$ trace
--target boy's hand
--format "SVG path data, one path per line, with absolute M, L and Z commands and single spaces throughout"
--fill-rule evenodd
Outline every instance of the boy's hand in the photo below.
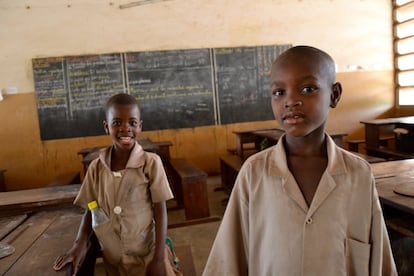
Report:
M 73 247 L 64 254 L 58 257 L 55 261 L 53 268 L 54 270 L 58 271 L 65 267 L 67 265 L 71 263 L 72 265 L 72 275 L 76 275 L 82 264 L 87 252 L 87 247 L 88 246 L 84 245 L 75 244 Z
M 164 260 L 161 259 L 161 260 L 154 257 L 152 261 L 148 264 L 146 271 L 146 276 L 164 276 L 165 274 L 165 267 Z

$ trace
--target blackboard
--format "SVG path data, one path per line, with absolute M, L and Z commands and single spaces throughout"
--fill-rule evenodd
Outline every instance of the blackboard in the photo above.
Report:
M 228 48 L 220 48 L 214 49 L 216 82 L 218 94 L 219 120 L 221 124 L 226 124 L 240 122 L 270 120 L 274 119 L 271 107 L 270 88 L 270 73 L 271 65 L 278 55 L 291 46 L 288 45 L 284 46 L 270 46 L 250 47 Z
M 210 125 L 273 119 L 270 103 L 270 93 L 269 76 L 270 66 L 274 59 L 291 45 L 270 46 L 180 50 L 116 53 L 107 54 L 40 58 L 33 59 L 33 71 L 41 140 L 103 135 L 104 103 L 110 96 L 119 93 L 129 93 L 138 99 L 142 110 L 143 130 L 155 130 L 185 128 Z
M 125 92 L 125 82 L 122 67 L 122 54 L 105 54 L 103 55 L 92 55 L 68 57 L 33 59 L 33 67 L 40 131 L 42 140 L 76 137 L 100 135 L 104 134 L 103 123 L 104 115 L 102 107 L 106 99 L 112 95 L 118 93 Z
M 128 92 L 139 100 L 142 112 L 143 130 L 151 130 L 181 128 L 185 128 L 215 124 L 215 110 L 212 71 L 212 63 L 211 50 L 207 49 L 194 49 L 190 50 L 163 51 L 151 52 L 126 53 L 126 68 L 128 83 Z

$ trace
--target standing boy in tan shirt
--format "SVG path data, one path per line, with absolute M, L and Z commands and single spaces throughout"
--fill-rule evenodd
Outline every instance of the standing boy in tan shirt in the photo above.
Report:
M 304 275 L 375 275 L 397 275 L 372 173 L 369 164 L 360 158 L 337 146 L 324 130 L 330 108 L 335 108 L 341 97 L 342 87 L 335 79 L 335 65 L 333 59 L 323 51 L 309 46 L 296 46 L 281 54 L 273 64 L 271 72 L 271 103 L 274 115 L 286 133 L 276 145 L 250 157 L 243 165 L 239 173 L 203 275 L 287 275 L 291 276 Z
M 101 152 L 99 157 L 91 162 L 75 203 L 86 209 L 75 241 L 71 249 L 57 259 L 54 266 L 54 270 L 59 270 L 68 264 L 73 265 L 73 276 L 79 271 L 88 274 L 81 265 L 86 266 L 84 262 L 88 249 L 89 238 L 93 230 L 101 245 L 106 274 L 111 276 L 122 275 L 175 275 L 174 268 L 170 265 L 165 252 L 165 244 L 167 228 L 167 215 L 165 201 L 173 197 L 167 179 L 160 157 L 156 154 L 144 151 L 137 141 L 142 125 L 140 110 L 137 101 L 133 96 L 121 93 L 113 96 L 107 101 L 105 108 L 106 119 L 104 123 L 105 132 L 112 137 L 113 145 Z M 91 222 L 91 214 L 87 206 L 90 201 L 97 201 L 98 206 L 103 209 L 109 218 L 109 222 L 92 229 Z

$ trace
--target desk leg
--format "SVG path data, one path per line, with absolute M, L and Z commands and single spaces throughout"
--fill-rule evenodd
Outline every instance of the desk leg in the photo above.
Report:
M 207 183 L 206 182 L 207 178 L 182 184 L 183 194 L 183 199 L 185 211 L 185 215 L 187 220 L 208 217 L 210 216 L 208 201 Z
M 365 127 L 365 133 L 366 147 L 369 148 L 379 148 L 380 144 L 379 138 L 380 134 L 380 132 L 378 127 L 379 126 L 366 124 Z

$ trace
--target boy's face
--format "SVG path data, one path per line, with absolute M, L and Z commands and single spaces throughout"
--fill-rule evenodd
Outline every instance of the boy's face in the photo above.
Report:
M 124 150 L 130 150 L 134 145 L 142 128 L 142 122 L 140 118 L 140 113 L 138 107 L 135 105 L 125 105 L 115 104 L 109 108 L 106 118 L 104 122 L 104 126 L 106 133 L 110 135 L 112 139 L 115 149 Z
M 271 74 L 271 102 L 274 115 L 288 135 L 299 137 L 305 136 L 317 130 L 324 133 L 325 124 L 329 109 L 329 107 L 335 107 L 341 95 L 341 87 L 339 83 L 334 84 L 326 63 L 319 57 L 290 54 L 284 56 L 273 64 Z

